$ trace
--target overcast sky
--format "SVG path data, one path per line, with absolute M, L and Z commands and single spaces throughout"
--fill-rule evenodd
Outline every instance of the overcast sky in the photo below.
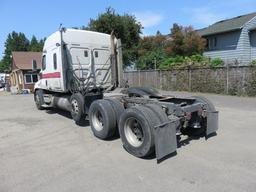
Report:
M 168 34 L 173 23 L 178 23 L 185 26 L 192 25 L 195 29 L 205 27 L 217 21 L 249 13 L 256 11 L 256 0 L 180 0 L 176 1 L 166 0 L 156 0 L 154 1 L 146 0 L 65 0 L 0 0 L 0 59 L 4 50 L 4 43 L 8 34 L 13 31 L 22 32 L 30 39 L 33 34 L 39 38 L 47 37 L 58 29 L 60 22 L 66 27 L 77 27 L 88 24 L 90 18 L 96 18 L 98 14 L 104 12 L 106 8 L 110 6 L 116 10 L 119 14 L 126 13 L 135 15 L 138 21 L 140 21 L 144 27 L 143 35 L 153 35 L 158 30 L 163 34 Z

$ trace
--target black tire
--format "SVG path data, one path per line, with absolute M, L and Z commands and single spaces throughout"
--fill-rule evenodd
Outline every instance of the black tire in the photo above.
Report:
M 202 96 L 192 96 L 193 99 L 196 99 L 196 102 L 200 102 L 205 104 L 205 107 L 207 111 L 216 111 L 215 107 L 211 101 L 206 98 Z
M 167 116 L 164 111 L 163 111 L 159 105 L 153 104 L 148 104 L 144 106 L 152 110 L 156 116 L 160 119 L 161 122 L 159 123 L 165 123 L 169 121 L 168 117 Z
M 34 93 L 34 99 L 36 106 L 38 110 L 43 110 L 44 108 L 42 105 L 44 104 L 43 97 L 43 90 L 39 89 Z
M 155 126 L 159 123 L 159 120 L 150 109 L 143 106 L 135 106 L 137 107 L 132 107 L 124 111 L 119 121 L 119 131 L 122 142 L 125 149 L 131 154 L 137 157 L 141 158 L 146 157 L 150 155 L 154 152 L 155 149 L 154 134 L 153 130 Z
M 70 99 L 71 107 L 71 115 L 74 121 L 78 124 L 81 122 L 84 116 L 84 99 L 81 93 L 75 93 L 74 95 L 73 93 Z
M 89 118 L 92 131 L 95 136 L 103 140 L 108 139 L 113 136 L 116 130 L 116 116 L 112 106 L 111 105 L 108 100 L 104 100 L 100 99 L 102 100 L 97 100 L 92 103 L 89 110 Z
M 109 101 L 109 102 L 111 105 L 114 111 L 116 116 L 116 121 L 118 127 L 118 123 L 120 119 L 121 114 L 125 111 L 123 104 L 117 99 L 113 98 L 107 98 L 103 100 L 105 100 Z

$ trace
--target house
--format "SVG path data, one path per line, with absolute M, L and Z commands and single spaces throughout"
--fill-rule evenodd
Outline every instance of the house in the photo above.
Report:
M 18 92 L 21 92 L 23 88 L 24 89 L 28 89 L 33 92 L 35 82 L 37 82 L 39 78 L 39 73 L 42 66 L 41 61 L 42 53 L 40 52 L 12 52 L 12 58 L 11 69 L 10 78 L 11 82 L 11 86 L 16 88 Z
M 206 28 L 198 30 L 198 32 L 201 36 L 207 40 L 207 48 L 204 54 L 206 57 L 215 58 L 220 58 L 226 62 L 224 63 L 229 63 L 241 65 L 248 65 L 251 61 L 256 59 L 256 12 L 244 15 L 233 18 L 220 21 L 213 24 Z

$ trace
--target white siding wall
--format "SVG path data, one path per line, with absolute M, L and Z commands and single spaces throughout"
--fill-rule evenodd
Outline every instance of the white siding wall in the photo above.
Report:
M 220 58 L 226 63 L 233 63 L 237 60 L 239 62 L 243 61 L 242 60 L 242 58 L 238 58 L 237 56 L 238 52 L 235 48 L 235 50 L 231 50 L 215 51 L 209 51 L 204 53 L 204 56 L 212 58 Z
M 251 60 L 256 60 L 256 47 L 252 47 L 251 50 Z
M 250 30 L 256 27 L 256 17 L 254 17 L 254 18 L 247 22 L 244 26 L 241 32 L 241 33 L 237 46 L 238 47 L 234 50 L 212 51 L 205 52 L 204 55 L 208 57 L 215 58 L 219 58 L 223 59 L 227 63 L 236 61 L 237 60 L 238 61 L 240 65 L 247 65 L 256 57 L 255 54 L 256 53 L 255 48 L 251 47 L 250 41 L 250 37 L 249 32 Z
M 244 65 L 248 65 L 251 61 L 252 60 L 251 55 L 252 51 L 251 49 L 250 36 L 249 31 L 254 28 L 256 27 L 256 17 L 254 17 L 254 18 L 245 24 L 243 29 L 241 35 L 238 46 L 237 48 L 239 52 L 237 53 L 241 56 L 242 54 L 243 58 L 243 62 L 240 64 Z

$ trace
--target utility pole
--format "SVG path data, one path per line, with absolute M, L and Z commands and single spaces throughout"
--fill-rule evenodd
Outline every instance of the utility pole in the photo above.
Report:
M 154 67 L 156 71 L 156 63 L 157 65 L 156 61 L 157 63 L 156 58 L 155 56 L 154 61 Z

